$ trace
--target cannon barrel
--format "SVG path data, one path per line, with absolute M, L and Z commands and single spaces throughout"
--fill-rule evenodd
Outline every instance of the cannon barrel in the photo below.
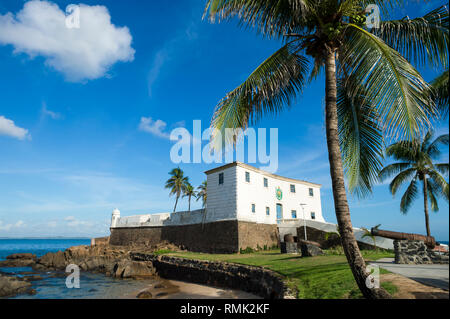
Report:
M 436 242 L 434 237 L 430 236 L 419 235 L 419 234 L 406 233 L 391 231 L 384 230 L 373 228 L 371 230 L 371 234 L 375 236 L 378 236 L 392 239 L 401 240 L 419 240 L 424 242 L 428 247 L 433 248 L 435 247 L 437 243 Z

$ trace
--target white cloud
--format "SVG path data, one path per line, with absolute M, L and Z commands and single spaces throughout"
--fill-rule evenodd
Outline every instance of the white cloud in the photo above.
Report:
M 112 65 L 119 61 L 125 62 L 133 60 L 135 51 L 131 46 L 132 37 L 127 27 L 117 27 L 111 23 L 111 18 L 106 6 L 91 6 L 80 4 L 80 28 L 67 28 L 65 22 L 66 18 L 65 13 L 53 2 L 33 0 L 25 3 L 24 8 L 15 15 L 10 12 L 0 16 L 0 44 L 14 46 L 14 53 L 26 53 L 32 58 L 36 56 L 43 56 L 47 65 L 64 74 L 67 80 L 76 82 L 98 78 L 104 76 Z
M 155 83 L 160 75 L 161 71 L 166 63 L 170 61 L 177 53 L 182 52 L 184 56 L 187 45 L 188 46 L 193 46 L 192 41 L 195 41 L 198 37 L 196 26 L 193 22 L 189 22 L 188 26 L 183 30 L 180 31 L 175 37 L 164 43 L 164 44 L 155 54 L 152 65 L 148 73 L 147 79 L 148 89 L 148 94 L 151 98 L 153 91 L 153 87 Z
M 61 118 L 61 114 L 50 110 L 47 107 L 46 103 L 43 103 L 43 105 L 41 111 L 42 117 L 47 117 L 47 116 L 55 120 L 59 119 Z
M 5 116 L 0 116 L 0 135 L 10 136 L 11 137 L 19 139 L 19 140 L 23 140 L 27 138 L 31 139 L 31 135 L 29 134 L 27 129 L 22 128 L 15 125 L 14 121 L 11 120 L 4 117 Z
M 20 221 L 16 222 L 15 227 L 23 227 L 25 225 L 23 221 L 22 220 L 18 220 Z
M 10 224 L 4 224 L 3 221 L 0 220 L 0 230 L 7 231 L 8 231 L 14 228 L 20 228 L 26 225 L 24 223 L 22 220 L 20 220 L 14 224 L 8 223 Z
M 88 221 L 79 220 L 74 217 L 75 216 L 69 216 L 65 218 L 64 219 L 69 227 L 76 227 L 80 226 L 91 227 L 93 226 L 93 223 Z
M 167 123 L 159 119 L 155 121 L 150 117 L 141 117 L 141 119 L 139 125 L 139 130 L 156 135 L 156 136 L 168 139 L 170 138 L 170 134 L 166 132 L 165 131 L 167 124 Z
M 56 221 L 51 221 L 47 223 L 47 227 L 52 228 L 56 228 L 58 224 Z

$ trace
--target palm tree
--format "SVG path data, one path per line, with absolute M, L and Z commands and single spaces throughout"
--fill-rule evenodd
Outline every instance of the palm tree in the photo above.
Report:
M 372 231 L 370 231 L 367 229 L 363 227 L 360 228 L 364 231 L 364 234 L 362 236 L 363 238 L 368 237 L 372 239 L 374 248 L 375 248 L 375 251 L 378 252 L 378 248 L 376 244 L 376 236 L 372 234 Z M 378 229 L 381 225 L 382 224 L 379 224 L 375 226 L 374 229 Z
M 201 185 L 197 187 L 198 191 L 197 192 L 197 201 L 200 199 L 202 199 L 202 205 L 205 209 L 206 206 L 207 192 L 207 180 L 203 181 Z
M 369 4 L 376 4 L 385 15 L 401 0 L 264 0 L 208 0 L 204 13 L 211 21 L 238 18 L 241 25 L 256 28 L 259 33 L 268 38 L 282 39 L 283 45 L 250 74 L 246 81 L 225 96 L 217 105 L 211 124 L 216 129 L 213 139 L 225 138 L 225 143 L 234 143 L 234 137 L 224 134 L 226 128 L 245 128 L 265 115 L 276 114 L 291 104 L 302 90 L 308 79 L 313 80 L 323 69 L 325 74 L 325 111 L 326 133 L 335 210 L 344 250 L 355 279 L 365 298 L 391 297 L 385 290 L 368 288 L 366 282 L 369 274 L 353 233 L 343 174 L 347 174 L 350 191 L 363 195 L 370 192 L 372 183 L 376 182 L 381 163 L 383 133 L 398 134 L 410 138 L 417 135 L 429 122 L 428 117 L 436 112 L 429 98 L 429 86 L 408 60 L 421 64 L 427 63 L 447 66 L 449 37 L 448 26 L 448 12 L 444 6 L 420 18 L 382 21 L 379 28 L 370 30 L 365 25 L 365 7 Z M 313 64 L 311 74 L 308 69 L 311 60 Z
M 190 212 L 191 202 L 191 198 L 197 196 L 197 192 L 195 191 L 193 186 L 189 183 L 187 183 L 184 191 L 183 198 L 186 197 L 188 197 L 189 207 L 188 211 Z
M 171 176 L 166 182 L 165 188 L 170 189 L 170 195 L 176 194 L 176 199 L 174 208 L 173 212 L 175 212 L 179 197 L 185 192 L 186 188 L 186 187 L 189 183 L 188 177 L 184 177 L 184 173 L 179 167 L 171 170 L 169 173 Z
M 441 74 L 441 75 L 434 79 L 432 83 L 431 83 L 435 93 L 435 97 L 437 105 L 444 119 L 448 116 L 449 110 L 449 71 L 448 69 Z
M 418 196 L 418 181 L 422 182 L 423 188 L 425 220 L 427 236 L 431 236 L 430 233 L 428 207 L 428 199 L 434 212 L 439 210 L 437 198 L 443 196 L 448 202 L 449 198 L 449 185 L 442 174 L 448 176 L 449 163 L 444 163 L 436 164 L 432 162 L 441 156 L 440 145 L 449 145 L 449 134 L 445 134 L 438 137 L 432 142 L 433 134 L 431 131 L 426 134 L 422 140 L 417 139 L 412 141 L 400 141 L 389 146 L 386 151 L 387 156 L 390 156 L 399 162 L 388 165 L 380 172 L 380 178 L 382 181 L 395 175 L 389 186 L 390 191 L 394 196 L 401 186 L 406 183 L 410 183 L 401 199 L 400 209 L 403 214 L 407 213 L 412 203 Z

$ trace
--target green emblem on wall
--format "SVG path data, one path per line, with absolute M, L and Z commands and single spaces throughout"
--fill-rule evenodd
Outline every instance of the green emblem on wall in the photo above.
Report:
M 280 187 L 277 187 L 276 190 L 276 197 L 278 200 L 282 200 L 283 195 L 282 191 Z

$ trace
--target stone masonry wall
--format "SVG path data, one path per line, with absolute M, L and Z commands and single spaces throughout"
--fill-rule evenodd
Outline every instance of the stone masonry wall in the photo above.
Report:
M 245 249 L 249 247 L 253 249 L 262 248 L 265 246 L 268 248 L 275 246 L 279 246 L 279 240 L 278 229 L 277 225 L 268 224 L 264 224 L 249 222 L 239 222 L 238 226 L 239 238 L 239 248 Z
M 449 257 L 448 252 L 443 254 L 439 254 L 433 251 L 427 247 L 423 241 L 413 240 L 394 240 L 395 262 L 397 264 L 440 264 L 449 263 Z
M 278 245 L 278 237 L 276 225 L 269 225 L 231 220 L 229 221 L 224 221 L 199 224 L 175 226 L 147 227 L 111 228 L 110 244 L 122 246 L 139 245 L 154 245 L 163 241 L 167 241 L 188 250 L 192 251 L 212 253 L 238 253 L 240 248 L 244 249 L 248 247 L 253 248 Z
M 161 238 L 191 251 L 211 253 L 234 253 L 238 251 L 238 226 L 236 221 L 221 221 L 202 224 L 198 224 L 178 226 L 166 226 L 161 228 Z
M 162 241 L 161 236 L 161 227 L 129 227 L 127 228 L 111 228 L 110 240 L 109 241 L 110 245 L 122 246 L 139 245 L 154 245 Z

